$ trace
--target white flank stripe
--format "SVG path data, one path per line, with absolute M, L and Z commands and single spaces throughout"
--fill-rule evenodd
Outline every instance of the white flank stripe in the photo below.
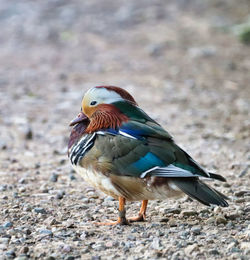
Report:
M 153 172 L 152 175 L 152 176 L 163 177 L 190 177 L 199 176 L 187 170 L 177 167 L 172 164 L 171 164 L 166 167 L 162 167 L 156 166 L 148 170 L 143 172 L 140 176 L 140 178 L 145 178 L 148 173 Z
M 148 170 L 143 172 L 140 176 L 140 178 L 144 178 L 147 174 L 148 173 L 159 168 L 159 166 L 156 166 Z

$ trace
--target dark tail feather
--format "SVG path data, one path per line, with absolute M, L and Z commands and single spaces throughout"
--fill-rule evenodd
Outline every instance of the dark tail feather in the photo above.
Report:
M 191 197 L 208 206 L 212 204 L 224 207 L 228 206 L 227 200 L 226 202 L 227 197 L 221 193 L 216 190 L 211 188 L 207 185 L 198 179 L 194 178 L 173 178 L 173 183 L 185 193 Z
M 222 181 L 222 182 L 226 182 L 226 179 L 222 176 L 217 174 L 211 173 L 209 173 L 211 178 Z

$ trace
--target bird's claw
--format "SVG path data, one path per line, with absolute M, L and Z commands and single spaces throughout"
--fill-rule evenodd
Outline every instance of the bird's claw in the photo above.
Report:
M 99 225 L 111 226 L 122 225 L 129 225 L 129 221 L 125 218 L 118 217 L 118 220 L 114 222 L 97 222 L 94 224 Z
M 129 220 L 128 218 L 129 222 L 141 222 L 146 221 L 146 215 L 144 214 L 139 214 L 138 216 L 129 218 Z

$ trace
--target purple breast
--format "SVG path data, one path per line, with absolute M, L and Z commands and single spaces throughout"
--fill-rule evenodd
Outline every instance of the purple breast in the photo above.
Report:
M 89 119 L 88 121 L 87 119 L 83 121 L 74 126 L 71 132 L 68 144 L 68 152 L 69 150 L 72 146 L 73 145 L 82 137 L 89 123 Z

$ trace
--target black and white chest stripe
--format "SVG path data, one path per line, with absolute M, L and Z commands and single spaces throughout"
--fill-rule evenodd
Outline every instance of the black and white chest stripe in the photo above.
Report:
M 104 136 L 107 135 L 113 135 L 113 136 L 117 135 L 121 135 L 128 138 L 136 139 L 136 138 L 122 131 L 116 131 L 118 132 L 111 131 L 113 132 L 103 131 L 98 131 L 98 132 L 91 134 L 84 135 L 71 150 L 69 156 L 72 164 L 77 165 L 79 162 L 85 155 L 93 146 L 98 135 Z
M 94 134 L 88 134 L 83 136 L 71 150 L 69 156 L 72 164 L 77 165 L 79 162 L 84 156 L 92 147 L 94 144 L 96 137 L 96 133 L 92 133 Z

